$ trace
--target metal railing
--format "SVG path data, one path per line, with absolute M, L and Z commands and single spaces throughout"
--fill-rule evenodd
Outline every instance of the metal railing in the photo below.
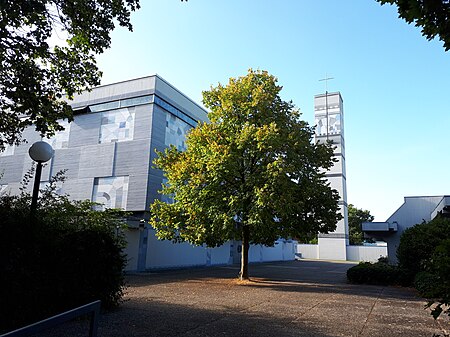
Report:
M 28 336 L 53 327 L 68 321 L 74 318 L 76 318 L 90 313 L 90 326 L 89 337 L 97 337 L 98 324 L 100 313 L 101 301 L 98 300 L 93 302 L 76 308 L 54 316 L 46 319 L 13 331 L 0 335 L 0 337 L 11 337 Z

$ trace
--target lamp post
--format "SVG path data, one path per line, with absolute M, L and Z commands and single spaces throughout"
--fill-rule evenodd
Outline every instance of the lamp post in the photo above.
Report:
M 53 157 L 54 151 L 51 145 L 43 141 L 38 141 L 31 146 L 29 150 L 29 154 L 32 160 L 38 163 L 37 164 L 34 183 L 32 197 L 31 206 L 30 208 L 33 213 L 36 209 L 38 197 L 40 181 L 41 178 L 42 166 L 43 163 L 48 161 Z

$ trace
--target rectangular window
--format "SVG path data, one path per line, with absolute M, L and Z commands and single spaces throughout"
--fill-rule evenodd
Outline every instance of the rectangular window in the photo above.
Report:
M 103 204 L 96 209 L 98 210 L 103 210 L 106 208 L 116 208 L 126 210 L 128 192 L 129 178 L 128 176 L 120 176 L 116 177 L 95 178 L 93 192 L 92 201 Z
M 134 126 L 135 114 L 134 112 L 130 112 L 128 108 L 123 108 L 118 110 L 102 112 L 101 125 L 99 139 L 99 143 L 107 143 L 112 142 L 132 140 L 134 135 Z
M 112 101 L 114 102 L 110 102 L 93 105 L 89 106 L 90 111 L 93 112 L 98 112 L 102 111 L 115 109 L 119 108 L 120 102 L 118 101 Z

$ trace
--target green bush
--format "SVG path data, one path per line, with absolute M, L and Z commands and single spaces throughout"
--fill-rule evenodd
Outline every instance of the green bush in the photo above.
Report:
M 30 197 L 25 193 L 19 196 L 0 196 L 0 332 L 10 330 L 31 323 L 72 308 L 100 299 L 104 308 L 109 308 L 118 304 L 123 293 L 124 285 L 124 276 L 123 272 L 126 262 L 126 258 L 123 252 L 124 240 L 117 232 L 117 226 L 121 226 L 121 212 L 113 210 L 98 212 L 91 208 L 95 205 L 88 201 L 70 202 L 66 196 L 57 196 L 50 190 L 44 192 L 40 205 L 34 217 L 29 213 Z
M 450 239 L 445 239 L 435 249 L 431 258 L 424 264 L 427 271 L 419 272 L 416 276 L 414 284 L 420 295 L 428 299 L 429 299 L 428 306 L 432 307 L 432 315 L 436 318 L 443 312 L 448 314 L 450 317 Z
M 405 230 L 400 239 L 400 243 L 397 252 L 399 266 L 408 270 L 414 275 L 426 269 L 427 261 L 430 259 L 436 248 L 443 240 L 450 239 L 450 220 L 439 216 L 429 222 L 425 222 L 414 226 Z
M 366 262 L 362 262 L 347 270 L 347 277 L 350 283 L 381 285 L 409 285 L 411 282 L 411 277 L 409 273 L 403 269 L 381 262 L 374 263 Z

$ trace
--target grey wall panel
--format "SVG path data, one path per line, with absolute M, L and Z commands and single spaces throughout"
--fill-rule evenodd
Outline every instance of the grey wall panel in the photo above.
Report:
M 16 182 L 12 183 L 9 183 L 7 188 L 5 192 L 11 195 L 16 195 L 20 194 L 20 190 L 21 184 Z M 30 194 L 31 192 L 31 187 L 29 190 Z
M 116 176 L 139 175 L 148 175 L 150 160 L 150 139 L 142 139 L 140 140 L 121 142 L 116 143 L 116 149 L 113 175 Z M 145 185 L 147 180 L 141 182 Z
M 148 199 L 147 203 L 150 204 L 156 199 L 160 200 L 162 195 L 158 193 L 159 189 L 160 191 L 162 187 L 161 185 L 163 180 L 163 173 L 162 171 L 153 169 L 149 177 L 148 190 Z
M 134 140 L 143 139 L 147 139 L 151 137 L 152 117 L 153 108 L 154 104 L 145 105 L 139 106 L 134 107 L 135 116 L 134 133 Z
M 53 159 L 52 164 L 51 174 L 54 175 L 62 170 L 67 170 L 64 176 L 68 179 L 73 179 L 78 178 L 79 169 L 80 163 L 80 156 L 81 146 L 76 148 L 66 149 L 59 149 L 55 150 L 55 154 Z
M 154 105 L 153 115 L 152 134 L 150 156 L 151 163 L 151 167 L 153 162 L 157 157 L 157 155 L 154 150 L 163 151 L 165 147 L 166 123 L 166 112 L 162 109 Z M 151 168 L 150 171 L 148 184 L 147 189 L 148 190 L 147 197 L 147 202 L 148 204 L 152 203 L 155 199 L 160 199 L 160 195 L 156 192 L 161 188 L 161 184 L 163 177 L 162 171 Z
M 146 183 L 148 175 L 129 175 L 129 191 L 127 199 L 127 206 L 126 211 L 137 211 L 148 210 L 149 206 L 147 203 L 147 185 Z
M 69 179 L 64 182 L 62 189 L 64 193 L 69 195 L 70 199 L 77 200 L 83 200 L 87 199 L 91 200 L 93 188 L 94 178 L 83 178 L 81 179 Z
M 23 139 L 26 140 L 26 143 L 22 143 L 20 146 L 16 146 L 14 153 L 15 155 L 19 155 L 24 154 L 28 156 L 28 151 L 32 144 L 36 142 L 41 140 L 40 134 L 36 132 L 34 126 L 31 126 L 26 128 L 22 134 Z
M 2 184 L 7 183 L 19 182 L 22 180 L 23 174 L 22 175 L 23 163 L 26 157 L 30 157 L 23 155 L 16 155 L 0 157 L 0 181 Z M 28 160 L 31 162 L 31 159 Z
M 101 113 L 91 113 L 93 114 L 78 115 L 71 125 L 70 135 L 69 140 L 69 148 L 74 147 L 86 145 L 91 145 L 98 144 L 101 121 Z
M 153 114 L 152 127 L 152 154 L 154 154 L 154 150 L 155 148 L 161 151 L 165 148 L 166 124 L 166 118 L 167 114 L 164 110 L 157 106 L 154 106 Z
M 115 143 L 107 143 L 90 146 L 87 146 L 80 148 L 80 162 L 79 166 L 78 177 L 82 178 L 95 177 L 103 177 L 112 176 L 113 170 L 113 166 L 115 147 Z

